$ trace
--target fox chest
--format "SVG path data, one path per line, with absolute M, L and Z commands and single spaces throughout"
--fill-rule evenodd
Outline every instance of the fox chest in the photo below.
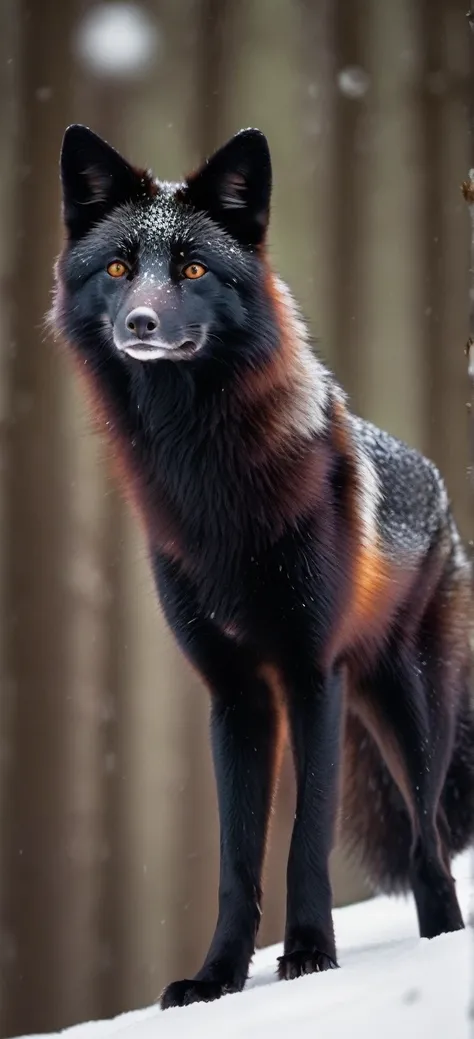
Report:
M 244 641 L 255 640 L 262 644 L 285 638 L 290 629 L 299 627 L 301 634 L 307 629 L 313 642 L 323 642 L 333 617 L 344 581 L 335 559 L 332 542 L 326 543 L 332 528 L 323 512 L 328 506 L 306 501 L 307 519 L 302 519 L 300 502 L 287 483 L 287 474 L 251 469 L 242 458 L 222 451 L 222 445 L 217 441 L 200 450 L 197 444 L 193 450 L 154 453 L 152 467 L 142 485 L 142 510 L 152 556 L 164 558 L 184 581 L 200 615 L 213 622 L 223 632 Z
M 192 603 L 191 612 L 211 623 L 223 634 L 241 644 L 254 645 L 266 659 L 276 660 L 286 646 L 291 653 L 301 645 L 311 645 L 313 652 L 325 645 L 334 622 L 336 602 L 319 568 L 308 564 L 308 554 L 302 559 L 290 539 L 262 550 L 239 546 L 236 541 L 216 540 L 202 543 L 196 555 L 190 553 L 172 563 L 174 570 L 183 580 L 182 586 L 187 603 Z

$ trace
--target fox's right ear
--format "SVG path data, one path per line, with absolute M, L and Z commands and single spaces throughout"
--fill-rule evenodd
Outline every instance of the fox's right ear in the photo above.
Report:
M 113 148 L 87 127 L 78 124 L 67 127 L 62 144 L 60 164 L 63 199 L 63 220 L 70 238 L 76 240 L 81 238 L 97 223 L 115 207 L 138 198 L 146 189 L 146 176 L 136 170 Z

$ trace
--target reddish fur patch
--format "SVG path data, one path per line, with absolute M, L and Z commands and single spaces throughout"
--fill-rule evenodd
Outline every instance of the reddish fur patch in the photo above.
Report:
M 400 571 L 390 565 L 376 545 L 368 546 L 361 544 L 354 560 L 353 583 L 353 597 L 346 615 L 346 622 L 349 628 L 363 637 L 376 635 L 387 628 L 389 618 L 407 590 L 412 578 L 411 572 L 403 577 Z
M 244 380 L 241 388 L 243 399 L 257 403 L 259 407 L 266 402 L 270 402 L 269 412 L 272 416 L 274 433 L 279 441 L 282 436 L 288 440 L 288 427 L 284 422 L 284 409 L 280 409 L 279 413 L 272 403 L 275 393 L 290 394 L 294 377 L 294 369 L 297 359 L 298 344 L 295 338 L 295 330 L 291 326 L 288 313 L 286 309 L 274 275 L 269 265 L 266 265 L 264 276 L 265 291 L 274 308 L 280 336 L 279 349 L 275 350 L 264 367 L 251 371 Z
M 363 491 L 360 484 L 360 476 L 348 430 L 347 413 L 343 402 L 336 400 L 333 405 L 334 420 L 331 426 L 332 442 L 338 454 L 344 458 L 349 465 L 350 478 L 346 503 L 347 519 L 351 530 L 353 547 L 350 592 L 338 626 L 330 645 L 329 658 L 333 659 L 343 651 L 363 643 L 378 644 L 389 629 L 389 621 L 406 594 L 414 577 L 414 571 L 397 567 L 385 557 L 374 529 L 372 542 L 368 540 L 368 535 L 363 525 L 361 501 Z
M 302 383 L 301 344 L 273 272 L 267 266 L 265 274 L 265 290 L 274 307 L 280 337 L 279 348 L 274 351 L 265 365 L 246 373 L 239 386 L 239 401 L 247 428 L 254 432 L 249 440 L 247 456 L 250 462 L 274 474 L 279 492 L 278 510 L 283 524 L 291 524 L 314 508 L 323 493 L 331 460 L 331 453 L 326 443 L 315 434 L 305 436 L 299 429 L 294 417 L 300 397 L 303 409 L 310 406 L 303 397 L 306 388 Z

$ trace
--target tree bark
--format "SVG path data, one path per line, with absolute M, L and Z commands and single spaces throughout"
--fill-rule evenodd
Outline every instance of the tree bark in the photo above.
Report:
M 6 632 L 10 706 L 10 761 L 5 783 L 3 831 L 4 861 L 4 919 L 9 952 L 2 979 L 3 1002 L 2 1033 L 9 1035 L 60 1028 L 94 1012 L 94 990 L 98 953 L 96 926 L 97 898 L 96 880 L 100 818 L 99 750 L 94 712 L 99 709 L 98 689 L 102 687 L 100 613 L 107 593 L 97 568 L 99 529 L 83 498 L 78 499 L 74 488 L 81 464 L 88 466 L 87 454 L 78 450 L 70 376 L 44 328 L 43 320 L 50 303 L 53 261 L 60 243 L 59 150 L 64 128 L 73 118 L 72 62 L 68 47 L 75 21 L 74 6 L 46 0 L 41 4 L 18 4 L 20 40 L 18 60 L 18 152 L 15 170 L 15 227 L 8 260 L 14 271 L 11 284 L 13 345 L 9 359 L 8 465 L 5 478 Z

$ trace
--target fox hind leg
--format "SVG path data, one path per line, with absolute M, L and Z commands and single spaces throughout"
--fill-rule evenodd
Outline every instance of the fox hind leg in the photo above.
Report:
M 382 756 L 405 801 L 411 824 L 411 846 L 409 856 L 409 880 L 414 894 L 421 937 L 431 938 L 441 933 L 457 930 L 464 926 L 449 865 L 447 822 L 440 800 L 452 752 L 454 733 L 454 711 L 445 690 L 440 685 L 441 671 L 435 656 L 409 647 L 391 645 L 360 693 L 359 707 L 360 715 L 378 746 Z

